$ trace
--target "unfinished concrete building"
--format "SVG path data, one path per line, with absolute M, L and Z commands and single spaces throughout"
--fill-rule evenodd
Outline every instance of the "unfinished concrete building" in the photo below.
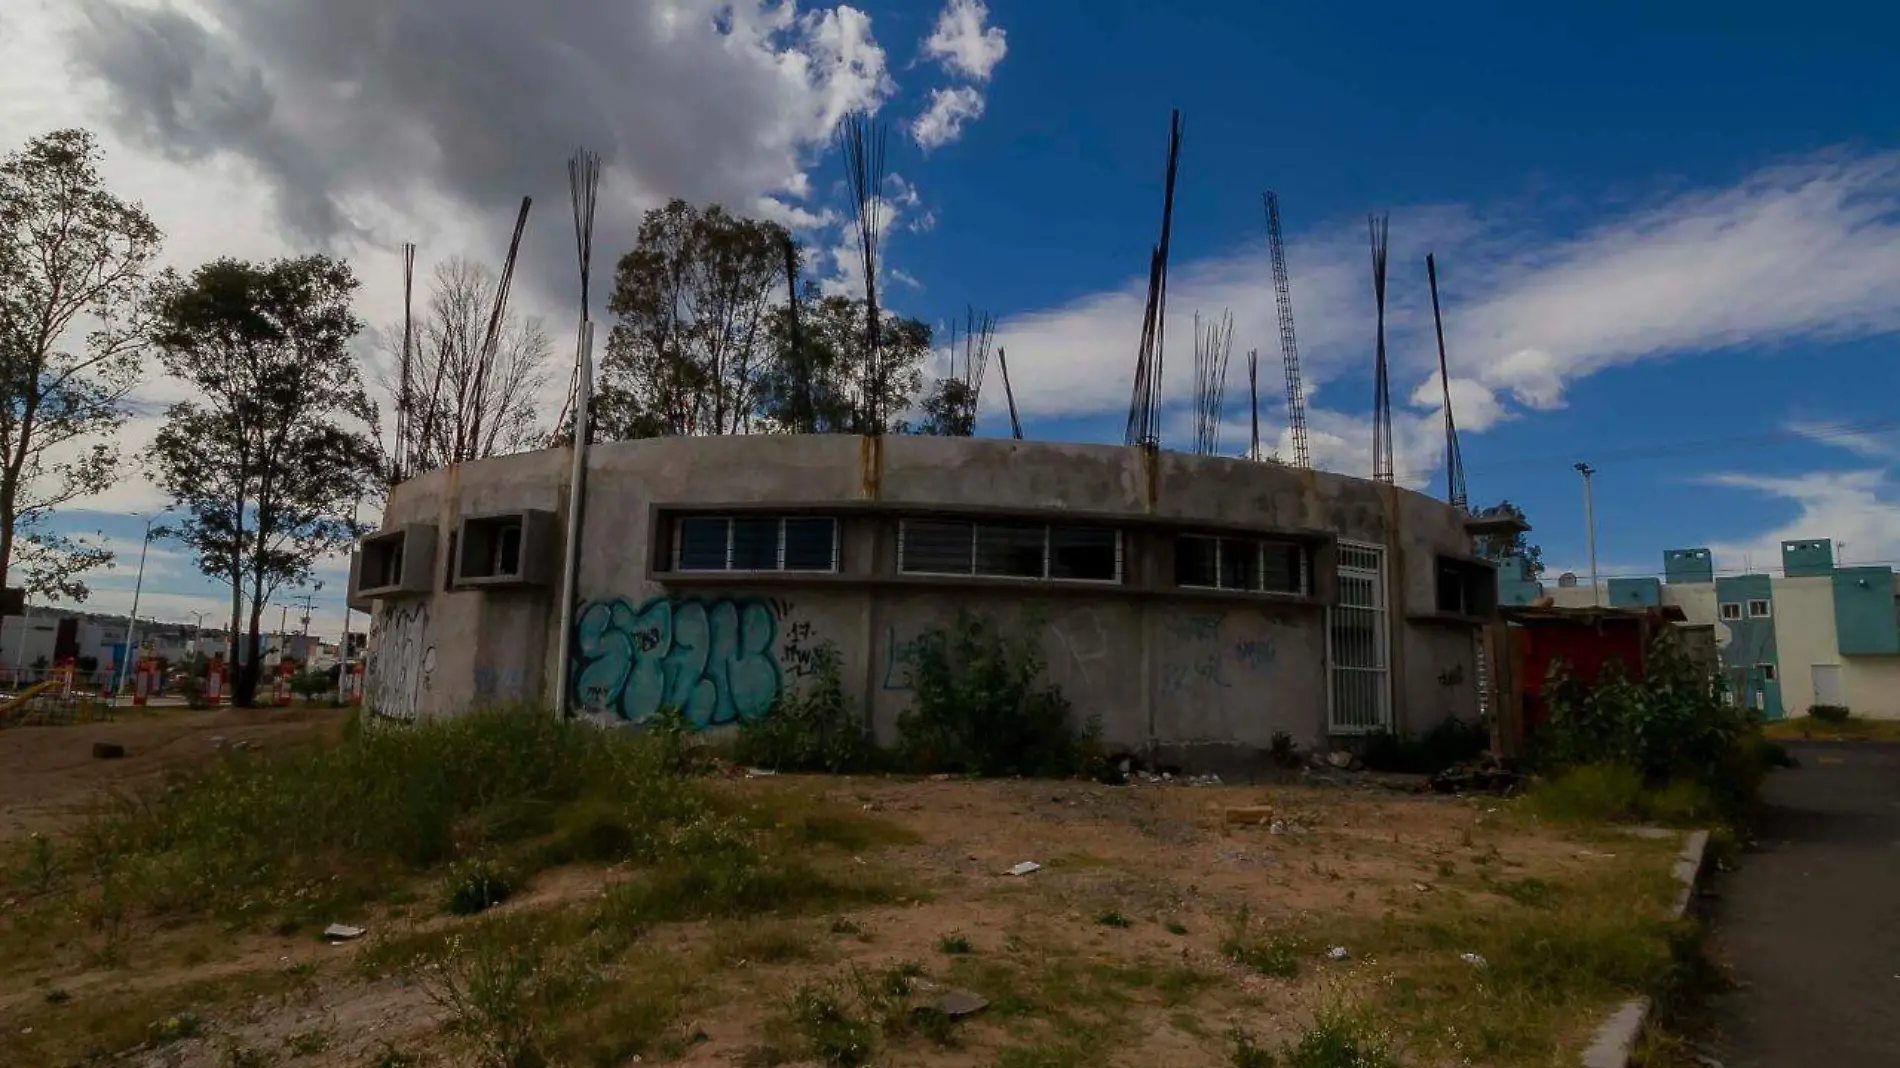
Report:
M 1496 569 L 1475 557 L 1464 511 L 1401 487 L 1280 465 L 1132 447 L 959 438 L 802 435 L 666 438 L 597 444 L 589 452 L 572 642 L 558 632 L 571 451 L 555 450 L 483 460 L 423 474 L 393 490 L 380 532 L 362 541 L 352 575 L 352 603 L 374 612 L 366 702 L 375 714 L 400 718 L 448 714 L 485 703 L 528 701 L 555 707 L 558 658 L 571 651 L 566 708 L 607 722 L 638 724 L 663 706 L 680 707 L 696 724 L 716 728 L 771 714 L 775 700 L 810 676 L 816 649 L 835 642 L 848 692 L 860 698 L 876 738 L 889 743 L 912 686 L 906 660 L 917 636 L 970 610 L 1034 627 L 1054 682 L 1083 716 L 1099 716 L 1108 745 L 1162 764 L 1217 770 L 1254 765 L 1282 731 L 1303 747 L 1376 730 L 1419 733 L 1453 716 L 1470 719 L 1480 711 L 1479 630 L 1496 611 Z

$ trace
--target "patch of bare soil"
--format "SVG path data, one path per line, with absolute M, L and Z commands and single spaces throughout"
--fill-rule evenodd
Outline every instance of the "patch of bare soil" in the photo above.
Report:
M 1106 786 L 1089 783 L 926 781 L 778 776 L 729 784 L 763 799 L 784 792 L 893 822 L 916 840 L 837 862 L 881 868 L 915 891 L 906 900 L 838 915 L 767 917 L 727 924 L 667 924 L 648 931 L 621 967 L 681 981 L 671 1041 L 639 1062 L 711 1066 L 797 1062 L 781 1042 L 789 997 L 800 988 L 825 988 L 849 1004 L 853 991 L 901 969 L 913 976 L 912 1001 L 928 1003 L 947 990 L 970 990 L 990 1002 L 942 1044 L 911 1033 L 886 1038 L 876 1063 L 931 1066 L 1111 1064 L 1191 1068 L 1228 1062 L 1231 1030 L 1240 1026 L 1269 1046 L 1297 1038 L 1322 1006 L 1382 981 L 1354 952 L 1334 960 L 1328 946 L 1299 944 L 1290 973 L 1275 977 L 1233 962 L 1222 944 L 1245 915 L 1256 931 L 1295 930 L 1313 917 L 1367 921 L 1417 913 L 1450 900 L 1490 903 L 1495 879 L 1534 877 L 1554 885 L 1601 868 L 1606 855 L 1563 833 L 1512 817 L 1504 804 L 1340 787 Z M 67 963 L 0 999 L 0 1060 L 43 1048 L 17 1034 L 22 1025 L 88 1027 L 102 1004 L 160 1021 L 204 986 L 203 1032 L 147 1044 L 148 1022 L 109 1045 L 117 1063 L 153 1068 L 216 1068 L 251 1050 L 269 1064 L 354 1066 L 457 1062 L 465 1050 L 413 976 L 369 977 L 356 965 L 368 949 L 471 922 L 439 915 L 434 900 L 363 917 L 371 936 L 338 946 L 210 929 L 140 935 L 125 966 Z M 214 750 L 212 736 L 278 746 L 335 728 L 332 712 L 226 712 L 77 728 L 31 728 L 0 736 L 0 837 L 65 825 L 91 790 L 134 787 Z M 542 874 L 500 914 L 582 908 L 623 872 L 567 867 Z M 92 761 L 93 739 L 126 745 L 126 760 Z M 50 1008 L 38 1002 L 52 989 L 70 1001 Z M 1008 871 L 1024 860 L 1040 866 L 1026 875 Z
M 0 844 L 37 832 L 52 833 L 71 827 L 104 790 L 133 791 L 160 781 L 170 769 L 202 762 L 216 752 L 219 739 L 225 744 L 270 748 L 310 740 L 335 730 L 347 714 L 342 710 L 323 708 L 223 709 L 212 711 L 177 709 L 130 710 L 115 721 L 67 725 L 0 728 Z M 95 759 L 92 745 L 99 742 L 121 745 L 126 755 L 117 759 Z

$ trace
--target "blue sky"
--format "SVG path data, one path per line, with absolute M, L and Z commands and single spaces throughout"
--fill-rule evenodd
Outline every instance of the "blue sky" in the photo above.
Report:
M 1394 382 L 1398 410 L 1399 469 L 1435 494 L 1443 490 L 1423 254 L 1439 257 L 1455 397 L 1473 502 L 1519 501 L 1554 568 L 1586 566 L 1576 459 L 1594 462 L 1603 571 L 1656 572 L 1664 547 L 1712 545 L 1723 569 L 1768 563 L 1780 537 L 1835 536 L 1850 561 L 1900 560 L 1900 437 L 1893 407 L 1900 317 L 1900 12 L 1875 5 L 1789 10 L 1752 4 L 1358 5 L 1155 4 L 1120 0 L 862 0 L 856 5 L 558 0 L 531 14 L 502 0 L 467 0 L 456 33 L 401 43 L 405 15 L 434 11 L 434 0 L 350 1 L 351 19 L 308 0 L 257 8 L 232 0 L 126 5 L 25 0 L 0 23 L 0 139 L 12 145 L 55 123 L 82 122 L 106 133 L 114 183 L 152 208 L 179 263 L 325 247 L 353 256 L 365 281 L 364 317 L 386 323 L 394 305 L 394 243 L 495 257 L 519 194 L 538 197 L 519 292 L 565 334 L 573 259 L 557 162 L 578 142 L 608 155 L 600 246 L 617 255 L 642 210 L 674 194 L 774 214 L 821 252 L 848 246 L 830 126 L 843 107 L 873 107 L 891 129 L 886 293 L 899 310 L 939 323 L 972 304 L 997 316 L 1030 436 L 1121 441 L 1149 245 L 1156 239 L 1169 108 L 1187 119 L 1171 282 L 1167 441 L 1186 446 L 1190 317 L 1231 308 L 1237 323 L 1225 449 L 1244 449 L 1244 350 L 1261 349 L 1263 385 L 1280 381 L 1260 192 L 1276 189 L 1285 213 L 1317 461 L 1338 471 L 1367 472 L 1373 331 L 1364 217 L 1391 211 Z M 99 582 L 101 606 L 124 607 L 141 523 L 123 514 L 159 501 L 135 478 L 67 519 L 116 536 L 129 559 Z M 217 597 L 175 553 L 157 552 L 161 611 L 216 610 Z M 190 41 L 189 71 L 137 63 L 155 40 Z M 315 625 L 335 629 L 342 583 L 331 567 Z M 409 77 L 411 67 L 470 78 L 435 94 Z M 983 432 L 1007 432 L 992 370 Z M 960 122 L 920 126 L 934 104 L 960 107 Z M 1279 390 L 1262 388 L 1263 419 L 1279 432 Z M 244 112 L 227 104 L 249 92 L 271 106 Z M 142 396 L 153 411 L 171 394 L 157 381 Z

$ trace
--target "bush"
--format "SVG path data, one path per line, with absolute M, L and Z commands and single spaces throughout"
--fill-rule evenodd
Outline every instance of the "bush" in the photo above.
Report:
M 742 725 L 735 754 L 739 762 L 779 770 L 839 773 L 868 770 L 875 765 L 876 751 L 868 738 L 865 720 L 857 705 L 846 696 L 842 679 L 841 656 L 835 643 L 825 642 L 814 651 L 814 671 L 799 692 L 782 695 L 766 717 Z
M 1645 789 L 1660 790 L 1680 781 L 1695 781 L 1726 805 L 1751 798 L 1767 763 L 1758 746 L 1759 724 L 1753 711 L 1728 702 L 1719 678 L 1710 676 L 1685 654 L 1675 633 L 1665 629 L 1650 648 L 1644 680 L 1634 681 L 1612 662 L 1589 689 L 1568 674 L 1555 673 L 1544 689 L 1551 716 L 1537 740 L 1536 761 L 1548 772 L 1593 765 L 1608 765 L 1633 770 Z
M 1406 738 L 1389 732 L 1376 733 L 1369 736 L 1361 760 L 1373 771 L 1404 774 L 1434 774 L 1478 757 L 1490 749 L 1490 730 L 1481 720 L 1466 721 L 1450 716 L 1417 739 Z
M 1038 641 L 1030 634 L 1007 632 L 985 618 L 963 612 L 950 627 L 926 632 L 914 641 L 911 664 L 912 706 L 899 718 L 899 757 L 914 770 L 1001 776 L 1019 775 L 1065 777 L 1089 772 L 1102 761 L 1098 722 L 1091 718 L 1078 732 L 1072 721 L 1071 704 L 1058 687 L 1037 685 L 1045 664 Z
M 1845 723 L 1850 717 L 1850 710 L 1847 706 L 1830 704 L 1816 704 L 1809 707 L 1809 714 L 1813 719 L 1830 723 Z

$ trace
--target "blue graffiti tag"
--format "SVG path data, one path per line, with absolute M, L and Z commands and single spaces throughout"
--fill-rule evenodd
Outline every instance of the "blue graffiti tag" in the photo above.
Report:
M 755 720 L 767 714 L 780 694 L 782 677 L 775 655 L 777 623 L 773 607 L 760 599 L 676 599 L 653 597 L 636 607 L 624 599 L 589 603 L 576 621 L 575 699 L 582 710 L 612 714 L 631 723 L 644 723 L 664 706 L 679 708 L 696 726 L 707 727 Z
M 1276 651 L 1272 641 L 1263 639 L 1244 639 L 1236 642 L 1233 652 L 1235 659 L 1248 669 L 1259 671 L 1272 665 L 1276 658 Z

